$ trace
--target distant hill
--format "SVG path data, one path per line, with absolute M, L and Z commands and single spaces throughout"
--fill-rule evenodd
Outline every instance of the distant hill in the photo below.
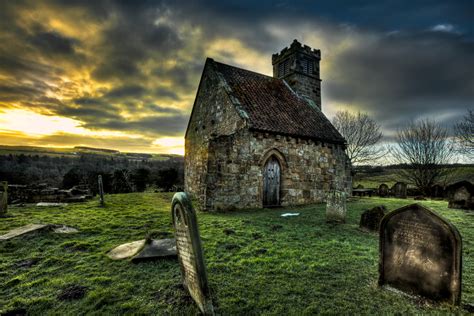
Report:
M 133 153 L 127 153 L 112 149 L 97 148 L 82 146 L 58 148 L 54 147 L 24 146 L 14 146 L 0 145 L 0 155 L 19 155 L 21 154 L 35 156 L 35 155 L 42 156 L 48 156 L 59 157 L 63 156 L 68 157 L 79 157 L 82 155 L 97 155 L 124 158 L 131 160 L 167 160 L 171 158 L 183 158 L 179 155 L 167 154 Z

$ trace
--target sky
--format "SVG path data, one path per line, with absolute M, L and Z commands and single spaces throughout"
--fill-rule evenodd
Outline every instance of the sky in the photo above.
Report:
M 206 57 L 272 76 L 271 55 L 290 45 L 294 39 L 321 51 L 322 111 L 331 119 L 338 110 L 363 111 L 372 116 L 381 126 L 387 143 L 393 140 L 398 129 L 412 120 L 426 118 L 435 119 L 449 128 L 474 106 L 474 1 L 415 1 L 315 1 L 303 0 L 281 1 L 141 1 L 18 0 L 0 2 L 0 132 L 0 144 L 61 147 L 86 146 L 116 149 L 129 152 L 168 153 L 183 154 L 185 131 Z

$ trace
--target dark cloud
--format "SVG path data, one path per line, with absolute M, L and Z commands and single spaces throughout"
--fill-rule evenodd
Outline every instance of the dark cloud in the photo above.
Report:
M 115 88 L 111 90 L 105 94 L 105 97 L 110 98 L 122 98 L 131 97 L 136 98 L 140 97 L 144 94 L 145 94 L 146 90 L 144 87 L 137 85 L 131 85 L 127 86 L 124 86 Z
M 55 54 L 71 55 L 75 53 L 75 49 L 74 46 L 77 42 L 77 40 L 70 38 L 64 36 L 56 32 L 45 31 L 41 31 L 32 35 L 28 37 L 29 42 L 33 45 L 38 49 L 47 54 Z
M 382 123 L 385 129 L 392 129 L 402 125 L 410 119 L 425 116 L 430 113 L 446 123 L 452 123 L 454 117 L 458 117 L 469 107 L 473 107 L 474 93 L 474 78 L 469 69 L 474 69 L 474 42 L 464 41 L 460 36 L 453 34 L 427 33 L 399 34 L 382 36 L 375 40 L 360 42 L 355 48 L 346 50 L 333 61 L 340 75 L 324 83 L 326 95 L 329 99 L 349 105 L 354 104 L 374 114 Z

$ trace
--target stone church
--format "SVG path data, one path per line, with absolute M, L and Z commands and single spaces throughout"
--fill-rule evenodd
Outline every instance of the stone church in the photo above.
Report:
M 345 140 L 321 111 L 321 83 L 319 65 L 321 57 L 320 51 L 301 44 L 295 40 L 291 46 L 272 56 L 273 77 L 217 62 L 209 57 L 206 61 L 185 136 L 185 191 L 198 200 L 202 210 L 223 210 L 298 205 L 324 201 L 329 190 L 337 188 L 347 190 L 351 187 L 350 165 L 345 152 Z

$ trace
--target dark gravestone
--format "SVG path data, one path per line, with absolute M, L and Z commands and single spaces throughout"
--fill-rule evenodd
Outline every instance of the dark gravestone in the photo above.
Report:
M 7 214 L 8 200 L 8 182 L 4 181 L 1 181 L 0 184 L 0 217 L 4 216 Z
M 381 184 L 378 189 L 378 193 L 380 197 L 387 197 L 389 194 L 389 187 L 385 184 Z
M 197 221 L 196 215 L 189 198 L 187 194 L 183 192 L 177 192 L 172 199 L 172 217 L 175 230 L 176 244 L 183 282 L 184 287 L 188 290 L 191 296 L 197 304 L 203 314 L 210 315 L 214 314 L 212 302 L 209 291 L 206 271 Z
M 364 230 L 370 231 L 373 232 L 377 232 L 379 231 L 380 223 L 386 212 L 387 211 L 385 206 L 381 205 L 380 205 L 364 212 L 361 215 L 359 227 Z
M 104 198 L 103 182 L 102 177 L 100 174 L 98 177 L 98 188 L 99 192 L 100 204 L 102 206 L 104 206 L 105 203 Z
M 396 182 L 392 188 L 392 194 L 395 196 L 393 197 L 402 198 L 406 198 L 407 196 L 407 184 L 402 182 Z
M 434 198 L 443 198 L 444 196 L 444 188 L 440 185 L 434 185 L 431 189 L 431 197 Z
M 464 185 L 462 185 L 453 191 L 451 196 L 449 200 L 448 206 L 449 208 L 460 209 L 474 209 L 474 198 L 473 193 L 468 186 Z
M 411 294 L 421 295 L 436 301 L 444 301 L 456 305 L 460 303 L 461 291 L 461 259 L 462 241 L 459 232 L 453 225 L 430 210 L 418 204 L 413 204 L 401 208 L 387 214 L 382 220 L 380 230 L 380 238 L 379 285 L 388 285 Z

